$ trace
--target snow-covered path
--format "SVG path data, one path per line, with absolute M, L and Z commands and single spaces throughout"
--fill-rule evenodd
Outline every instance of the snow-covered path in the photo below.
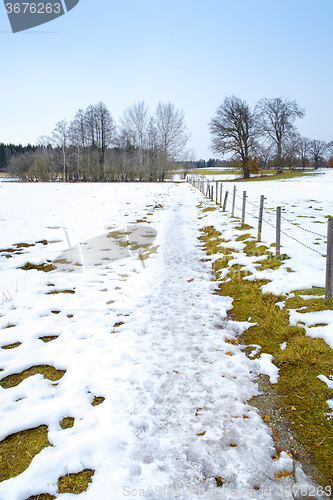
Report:
M 41 493 L 57 494 L 57 480 L 60 475 L 88 468 L 95 470 L 92 483 L 82 499 L 118 500 L 143 496 L 167 499 L 216 497 L 243 500 L 250 498 L 294 498 L 286 488 L 306 483 L 306 479 L 296 466 L 297 484 L 292 476 L 277 480 L 274 474 L 294 471 L 293 460 L 283 451 L 279 460 L 272 460 L 274 449 L 271 433 L 258 414 L 247 402 L 258 391 L 254 380 L 259 371 L 258 362 L 247 358 L 239 345 L 230 344 L 247 325 L 233 322 L 226 317 L 233 299 L 215 294 L 216 282 L 212 281 L 211 263 L 206 261 L 198 239 L 200 224 L 197 206 L 200 194 L 187 185 L 164 186 L 158 200 L 164 206 L 155 210 L 148 221 L 157 232 L 157 250 L 143 263 L 134 255 L 117 263 L 111 270 L 95 269 L 88 271 L 84 279 L 73 272 L 59 278 L 56 271 L 48 277 L 61 288 L 75 288 L 75 295 L 40 297 L 47 287 L 47 280 L 30 291 L 29 301 L 10 314 L 17 327 L 8 329 L 1 343 L 25 340 L 20 347 L 1 353 L 1 366 L 5 369 L 4 376 L 37 363 L 48 363 L 67 371 L 56 387 L 36 374 L 12 389 L 1 389 L 2 409 L 0 415 L 3 435 L 36 425 L 46 424 L 49 428 L 49 440 L 53 446 L 42 451 L 23 474 L 0 484 L 0 500 L 25 500 L 31 495 Z M 74 428 L 63 430 L 58 424 L 66 416 L 75 417 Z M 45 345 L 37 338 L 46 331 L 59 337 Z M 105 401 L 97 407 L 91 407 L 92 395 L 105 397 Z M 51 315 L 56 300 L 60 314 Z M 70 499 L 72 495 L 58 494 L 57 498 Z M 19 292 L 14 299 L 19 304 Z
M 163 213 L 163 223 L 158 231 L 164 266 L 167 272 L 148 300 L 145 298 L 141 311 L 144 318 L 139 334 L 144 349 L 137 347 L 140 352 L 131 421 L 136 437 L 131 449 L 132 473 L 128 478 L 127 484 L 145 489 L 165 486 L 176 489 L 208 486 L 216 488 L 215 476 L 221 476 L 229 486 L 238 489 L 260 487 L 266 482 L 264 473 L 274 474 L 271 457 L 273 453 L 272 443 L 266 428 L 260 421 L 256 413 L 243 402 L 257 392 L 253 381 L 253 368 L 239 348 L 223 342 L 225 337 L 234 338 L 234 330 L 225 323 L 226 310 L 231 301 L 213 294 L 216 284 L 212 280 L 211 266 L 202 262 L 203 254 L 198 245 L 198 223 L 193 208 L 193 196 L 182 190 L 180 199 L 176 199 L 167 214 Z M 150 464 L 154 464 L 153 474 L 145 472 L 151 468 Z
M 245 402 L 258 392 L 254 380 L 258 367 L 255 362 L 248 359 L 238 346 L 224 342 L 225 338 L 235 340 L 244 326 L 226 320 L 226 312 L 232 301 L 214 294 L 216 283 L 212 280 L 211 264 L 204 263 L 204 255 L 198 245 L 198 220 L 193 208 L 194 201 L 192 193 L 182 189 L 167 213 L 162 214 L 163 224 L 157 227 L 164 267 L 167 271 L 164 278 L 139 308 L 143 317 L 138 339 L 140 343 L 135 345 L 136 379 L 130 422 L 135 438 L 130 448 L 131 465 L 124 492 L 152 491 L 166 498 L 186 498 L 191 491 L 191 498 L 202 498 L 203 494 L 243 499 L 263 495 L 280 498 L 283 486 L 274 479 L 274 474 L 282 470 L 292 471 L 292 462 L 285 453 L 278 463 L 271 458 L 274 453 L 273 442 L 267 428 L 253 408 Z M 216 477 L 221 477 L 226 487 L 217 489 Z

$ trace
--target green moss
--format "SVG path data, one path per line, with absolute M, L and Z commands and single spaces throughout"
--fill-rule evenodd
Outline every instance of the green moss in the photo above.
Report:
M 10 435 L 0 442 L 0 461 L 1 465 L 0 472 L 0 482 L 17 476 L 26 470 L 29 466 L 32 460 L 40 451 L 46 447 L 51 446 L 47 438 L 48 433 L 46 426 L 39 426 L 39 427 L 18 432 Z
M 62 378 L 66 372 L 63 370 L 58 370 L 52 366 L 48 365 L 37 365 L 39 366 L 34 366 L 20 373 L 15 373 L 4 378 L 0 382 L 0 386 L 5 389 L 15 387 L 20 383 L 27 378 L 36 374 L 42 374 L 45 378 L 55 382 Z

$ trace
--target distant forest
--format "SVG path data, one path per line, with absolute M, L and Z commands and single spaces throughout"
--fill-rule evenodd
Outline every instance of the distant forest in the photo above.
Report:
M 227 160 L 214 159 L 194 161 L 195 153 L 187 148 L 191 136 L 185 123 L 184 111 L 176 109 L 172 103 L 159 103 L 152 115 L 142 100 L 126 108 L 117 125 L 105 104 L 101 102 L 78 111 L 72 121 L 61 120 L 56 124 L 51 136 L 40 136 L 35 144 L 26 146 L 0 143 L 0 171 L 25 181 L 164 181 L 170 171 L 181 170 L 185 178 L 188 171 L 194 168 L 210 168 L 216 166 L 230 166 L 243 169 L 244 178 L 264 168 L 276 168 L 281 172 L 283 168 L 296 169 L 333 167 L 333 141 L 311 140 L 299 134 L 294 123 L 296 118 L 302 118 L 306 112 L 294 102 L 284 98 L 262 99 L 253 110 L 248 104 L 235 96 L 224 98 L 209 125 L 212 142 L 212 151 L 219 156 L 229 155 Z
M 0 143 L 0 172 L 4 172 L 8 170 L 11 162 L 11 159 L 16 157 L 24 153 L 37 151 L 37 146 L 33 146 L 29 144 L 26 146 Z

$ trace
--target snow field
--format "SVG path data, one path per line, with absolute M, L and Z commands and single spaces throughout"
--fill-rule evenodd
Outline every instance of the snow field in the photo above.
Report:
M 81 498 L 120 500 L 140 491 L 163 492 L 158 498 L 187 498 L 189 489 L 194 500 L 209 495 L 244 500 L 251 494 L 264 499 L 268 490 L 271 498 L 294 498 L 286 487 L 311 486 L 311 482 L 286 453 L 281 453 L 279 460 L 273 462 L 274 446 L 271 432 L 247 401 L 259 392 L 255 380 L 260 372 L 276 376 L 272 363 L 262 355 L 259 362 L 246 357 L 240 346 L 227 343 L 225 339 L 235 339 L 249 324 L 230 321 L 226 313 L 232 306 L 232 299 L 214 294 L 216 284 L 212 279 L 211 262 L 207 261 L 198 240 L 199 228 L 211 223 L 234 236 L 236 230 L 217 212 L 210 212 L 200 221 L 197 205 L 203 196 L 185 184 L 92 184 L 88 185 L 22 184 L 6 183 L 0 187 L 1 218 L 0 222 L 2 250 L 22 242 L 34 244 L 10 258 L 0 257 L 2 305 L 0 322 L 16 326 L 0 330 L 0 346 L 21 342 L 19 348 L 0 350 L 1 379 L 35 365 L 48 364 L 67 371 L 56 385 L 40 375 L 31 376 L 12 389 L 0 389 L 0 440 L 17 431 L 44 424 L 48 426 L 50 446 L 35 457 L 28 469 L 19 476 L 0 483 L 0 500 L 25 500 L 31 495 L 49 493 L 66 500 L 74 497 L 69 494 L 57 494 L 57 481 L 60 476 L 89 468 L 95 470 L 93 481 Z M 24 271 L 18 268 L 28 261 L 36 264 L 54 259 L 68 249 L 68 239 L 73 246 L 107 232 L 109 228 L 124 228 L 144 218 L 157 234 L 153 243 L 158 249 L 142 262 L 134 251 L 128 257 L 103 265 L 82 267 L 82 272 L 59 272 Z M 63 430 L 59 424 L 66 415 L 75 418 L 74 427 Z M 74 294 L 46 295 L 51 290 L 75 290 Z M 95 408 L 91 404 L 95 396 L 105 397 L 104 402 Z M 297 473 L 279 480 L 274 476 L 282 471 Z M 58 336 L 46 344 L 38 337 L 48 335 Z M 279 285 L 286 279 L 287 272 L 282 270 L 279 275 Z M 223 486 L 217 489 L 216 476 L 223 478 Z M 35 244 L 43 239 L 57 243 Z

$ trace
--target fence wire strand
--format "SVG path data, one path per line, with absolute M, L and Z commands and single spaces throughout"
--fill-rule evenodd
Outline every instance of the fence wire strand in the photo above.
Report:
M 320 256 L 327 257 L 323 253 L 313 248 L 291 235 L 281 230 L 281 234 L 282 234 L 293 240 L 297 242 L 306 248 L 320 255 Z M 281 215 L 281 218 L 293 226 L 294 226 L 307 232 L 315 235 L 325 239 L 326 237 L 320 234 L 303 227 L 300 225 L 289 220 Z M 245 214 L 259 221 L 259 217 L 245 210 Z M 262 217 L 262 221 L 264 222 L 276 230 L 276 226 L 271 223 Z M 258 209 L 258 205 L 248 200 L 248 196 L 246 195 L 247 202 L 253 206 Z M 264 211 L 270 215 L 273 215 L 271 211 L 275 209 L 270 210 L 263 206 Z M 228 203 L 232 206 L 232 202 L 229 196 L 229 189 L 228 191 L 227 203 Z M 242 208 L 240 208 L 235 204 L 234 208 L 242 212 Z M 243 201 L 243 197 L 239 196 L 236 192 L 236 197 Z M 206 193 L 208 189 L 208 186 L 210 186 L 209 181 L 207 181 L 207 188 Z

